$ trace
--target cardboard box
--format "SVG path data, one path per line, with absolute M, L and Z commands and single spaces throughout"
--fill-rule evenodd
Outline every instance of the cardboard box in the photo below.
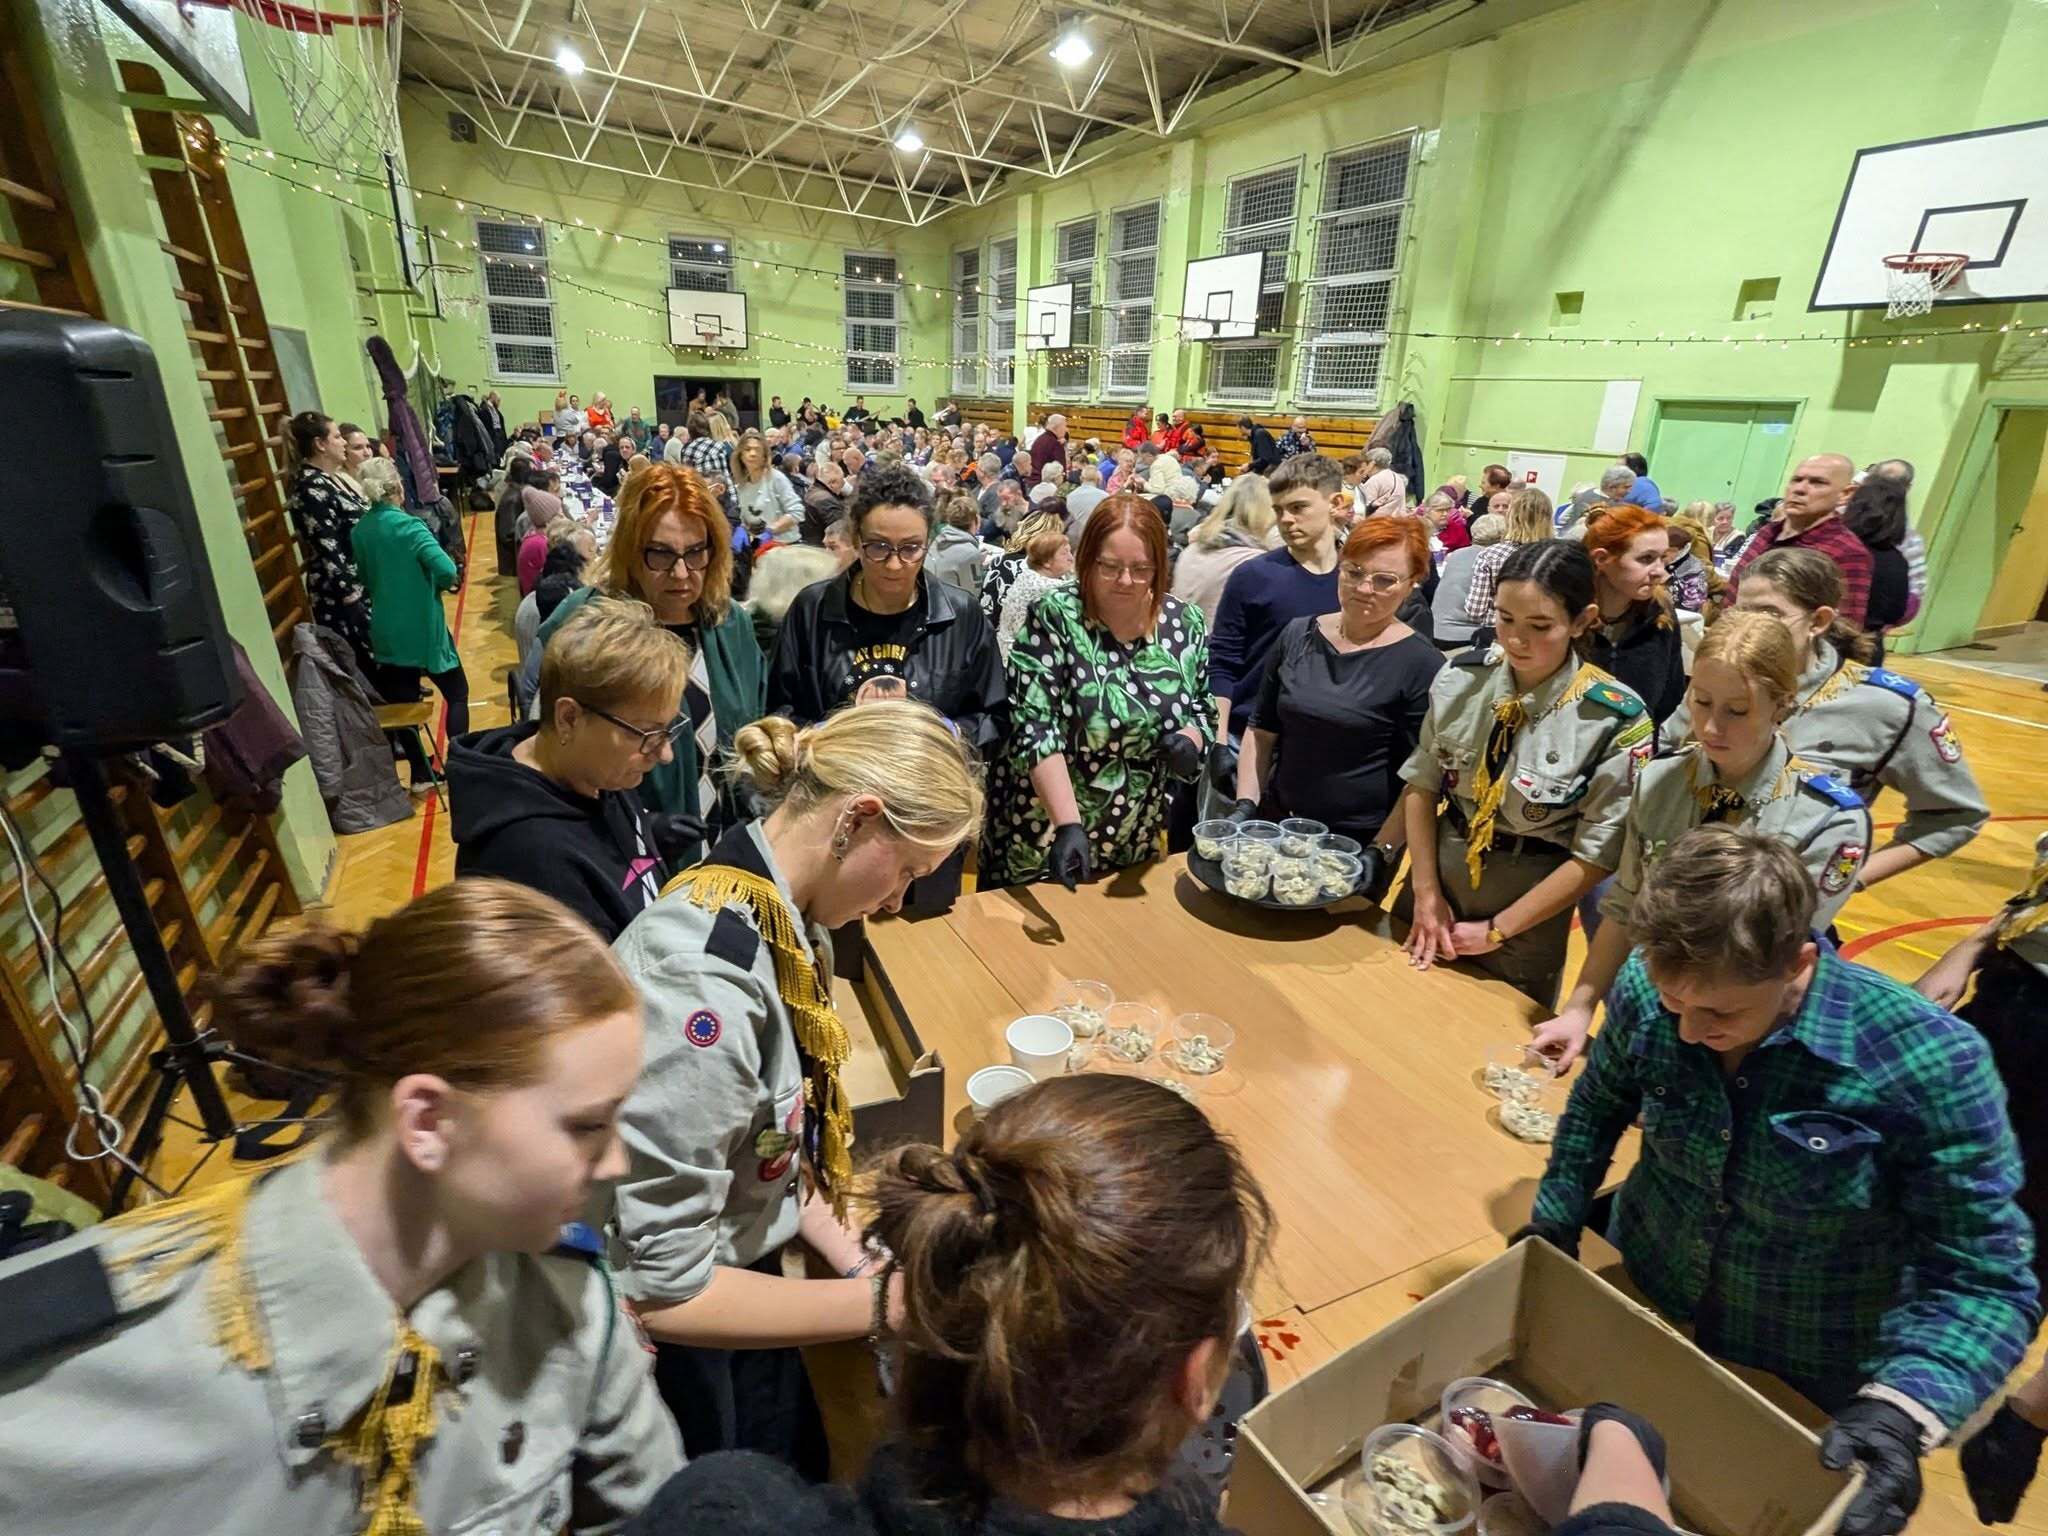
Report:
M 938 1053 L 925 1047 L 880 963 L 863 939 L 855 976 L 837 980 L 834 991 L 840 997 L 842 1018 L 851 1030 L 865 1026 L 876 1049 L 862 1054 L 862 1042 L 856 1042 L 856 1052 L 886 1070 L 886 1083 L 863 1072 L 860 1084 L 853 1086 L 855 1134 L 864 1152 L 886 1145 L 905 1142 L 946 1143 L 944 1065 Z M 849 993 L 859 1015 L 844 1006 Z
M 1240 1424 L 1226 1521 L 1249 1536 L 1355 1536 L 1333 1509 L 1329 1522 L 1308 1495 L 1357 1461 L 1365 1435 L 1386 1423 L 1434 1419 L 1443 1389 L 1460 1376 L 1491 1375 L 1514 1381 L 1543 1405 L 1566 1410 L 1611 1399 L 1647 1416 L 1667 1437 L 1674 1516 L 1688 1529 L 1709 1536 L 1830 1536 L 1854 1489 L 1850 1477 L 1820 1467 L 1815 1436 L 1640 1305 L 1546 1244 L 1532 1239 L 1474 1270 L 1253 1410 Z

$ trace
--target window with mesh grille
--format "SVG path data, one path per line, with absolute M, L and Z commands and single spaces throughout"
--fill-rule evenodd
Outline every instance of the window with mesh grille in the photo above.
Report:
M 879 254 L 847 252 L 843 256 L 842 287 L 846 345 L 846 383 L 851 388 L 895 389 L 898 385 L 900 332 L 898 324 L 899 278 L 895 257 Z
M 1301 395 L 1319 399 L 1343 398 L 1367 404 L 1376 402 L 1402 254 L 1405 217 L 1409 205 L 1413 136 L 1403 135 L 1336 154 L 1324 164 L 1321 206 L 1316 221 L 1313 261 L 1299 347 Z
M 671 280 L 672 288 L 711 292 L 735 292 L 734 259 L 731 243 L 722 237 L 670 235 L 668 246 Z
M 1229 185 L 1221 254 L 1263 253 L 1257 324 L 1262 333 L 1278 330 L 1283 321 L 1290 254 L 1295 232 L 1299 167 L 1293 165 L 1234 178 Z
M 1017 239 L 1012 237 L 990 243 L 988 249 L 988 359 L 988 382 L 991 392 L 1006 393 L 1013 388 L 1016 345 L 1017 310 Z
M 953 318 L 952 345 L 952 389 L 977 397 L 986 390 L 982 357 L 982 297 L 980 292 L 981 252 L 977 248 L 953 252 L 952 259 Z
M 1090 394 L 1094 337 L 1094 282 L 1098 237 L 1098 221 L 1092 217 L 1060 225 L 1056 232 L 1056 258 L 1052 281 L 1073 284 L 1073 301 L 1069 349 L 1053 353 L 1049 374 L 1050 387 L 1064 397 L 1085 399 Z
M 1277 391 L 1279 371 L 1279 346 L 1234 347 L 1211 346 L 1209 361 L 1209 395 L 1215 399 L 1263 401 L 1273 398 Z
M 517 222 L 479 219 L 476 223 L 479 274 L 485 302 L 486 342 L 492 379 L 499 381 L 553 383 L 559 379 L 559 362 L 545 232 L 540 225 Z
M 1142 398 L 1148 389 L 1161 207 L 1155 202 L 1111 212 L 1103 323 L 1107 348 L 1102 386 L 1105 395 Z

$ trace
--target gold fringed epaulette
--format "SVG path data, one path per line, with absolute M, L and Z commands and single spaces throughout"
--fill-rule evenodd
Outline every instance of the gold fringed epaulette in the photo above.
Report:
M 790 1012 L 796 1039 L 805 1059 L 807 1100 L 820 1119 L 819 1164 L 814 1170 L 840 1216 L 844 1216 L 852 1172 L 853 1116 L 840 1075 L 851 1054 L 850 1034 L 832 1006 L 830 990 L 806 955 L 797 918 L 769 878 L 727 865 L 704 864 L 682 872 L 664 887 L 663 896 L 680 890 L 692 904 L 715 914 L 736 901 L 745 903 L 773 954 L 779 995 Z
M 199 1191 L 124 1213 L 104 1225 L 113 1241 L 106 1246 L 105 1263 L 111 1281 L 118 1287 L 123 1310 L 146 1305 L 162 1298 L 178 1277 L 197 1264 L 210 1261 L 214 1267 L 207 1281 L 215 1340 L 233 1362 L 252 1372 L 268 1369 L 272 1362 L 270 1346 L 243 1259 L 243 1228 L 250 1195 L 258 1182 L 277 1168 L 274 1164 L 254 1173 L 225 1180 Z

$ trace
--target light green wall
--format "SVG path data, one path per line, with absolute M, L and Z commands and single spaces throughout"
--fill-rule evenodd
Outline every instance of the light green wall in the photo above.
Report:
M 37 0 L 27 29 L 29 70 L 109 319 L 141 336 L 154 350 L 228 627 L 288 712 L 289 692 L 201 387 L 191 364 L 184 305 L 172 295 L 172 269 L 159 247 L 159 224 L 126 111 L 116 98 L 115 58 L 150 56 L 105 8 Z M 347 347 L 348 306 L 309 301 L 307 294 L 348 293 L 351 278 L 338 246 L 287 249 L 282 233 L 296 217 L 319 217 L 319 209 L 290 209 L 260 195 L 244 206 L 239 173 L 234 181 L 258 281 L 272 321 L 342 336 L 315 342 L 314 360 L 327 408 L 367 406 L 360 371 L 337 360 Z M 303 897 L 320 893 L 335 845 L 310 768 L 301 763 L 287 774 L 278 837 L 290 877 Z M 266 133 L 289 129 L 281 104 L 258 97 Z M 164 68 L 170 93 L 187 96 L 189 90 Z M 252 74 L 262 75 L 252 53 Z
M 900 308 L 906 354 L 896 391 L 867 389 L 870 408 L 895 409 L 913 395 L 928 409 L 946 386 L 947 311 L 933 287 L 947 282 L 945 248 L 929 233 L 823 215 L 808 227 L 798 211 L 601 168 L 577 166 L 449 138 L 446 99 L 407 87 L 402 96 L 405 139 L 421 218 L 435 230 L 437 259 L 460 269 L 443 275 L 449 317 L 433 327 L 441 369 L 459 385 L 499 389 L 510 417 L 527 421 L 552 408 L 556 386 L 516 385 L 493 381 L 487 357 L 476 253 L 451 244 L 474 242 L 474 203 L 488 204 L 546 219 L 561 365 L 560 385 L 588 400 L 603 389 L 622 413 L 637 405 L 652 419 L 655 375 L 760 378 L 765 398 L 778 392 L 792 408 L 805 394 L 836 405 L 852 399 L 843 373 L 844 320 L 840 288 L 831 278 L 775 269 L 777 264 L 837 274 L 847 251 L 896 254 L 904 285 Z M 751 345 L 742 352 L 707 358 L 667 346 L 664 305 L 669 276 L 665 242 L 672 233 L 726 239 L 734 249 L 738 287 L 748 295 Z
M 1798 407 L 1792 452 L 1909 457 L 1921 468 L 1913 513 L 1938 557 L 1920 647 L 1966 639 L 1992 574 L 1963 539 L 1952 562 L 1938 558 L 1973 511 L 1955 491 L 1995 404 L 2048 401 L 2048 369 L 1999 324 L 2048 324 L 2048 305 L 1970 307 L 1895 326 L 1873 312 L 1812 314 L 1805 308 L 1855 149 L 2029 119 L 2048 107 L 2038 84 L 2048 70 L 2048 12 L 2030 0 L 1961 0 L 1937 7 L 1910 0 L 1586 0 L 1479 41 L 1327 87 L 1248 88 L 1185 141 L 1138 149 L 1049 188 L 1034 181 L 993 205 L 938 222 L 949 249 L 1015 226 L 1034 204 L 1042 211 L 1019 286 L 1049 281 L 1058 222 L 1155 192 L 1166 200 L 1151 404 L 1225 407 L 1207 395 L 1207 348 L 1171 339 L 1186 258 L 1218 253 L 1230 178 L 1287 162 L 1302 166 L 1292 278 L 1310 273 L 1322 168 L 1329 154 L 1412 128 L 1422 131 L 1393 330 L 1450 334 L 1394 339 L 1380 402 L 1414 401 L 1432 482 L 1520 450 L 1567 455 L 1566 486 L 1594 479 L 1610 458 L 1590 443 L 1607 380 L 1642 381 L 1630 443 L 1648 443 L 1660 400 L 1788 400 Z M 1765 320 L 1733 323 L 1741 283 L 1777 277 L 1776 308 Z M 1584 292 L 1578 328 L 1551 328 L 1554 294 Z M 1987 335 L 1884 345 L 1968 320 L 1988 325 Z M 1282 386 L 1267 408 L 1299 409 L 1292 359 L 1283 359 Z M 1448 337 L 1519 333 L 1527 340 L 1498 346 Z M 1912 60 L 1912 89 L 1864 87 L 1897 80 L 1900 60 Z M 1656 345 L 1659 336 L 1710 335 L 1715 345 Z M 1041 367 L 1029 398 L 1048 398 Z M 1298 289 L 1286 318 L 1301 320 Z

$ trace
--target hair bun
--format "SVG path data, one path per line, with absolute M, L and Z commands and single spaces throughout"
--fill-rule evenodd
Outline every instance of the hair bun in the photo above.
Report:
M 321 1075 L 345 1073 L 355 1030 L 350 1001 L 350 971 L 361 944 L 358 935 L 317 924 L 309 924 L 290 933 L 270 936 L 251 947 L 245 959 L 211 986 L 217 1024 L 239 1049 L 277 1065 Z
M 798 776 L 802 749 L 802 734 L 793 722 L 782 716 L 770 715 L 740 728 L 734 737 L 733 750 L 739 768 L 758 791 L 771 800 L 781 800 Z

